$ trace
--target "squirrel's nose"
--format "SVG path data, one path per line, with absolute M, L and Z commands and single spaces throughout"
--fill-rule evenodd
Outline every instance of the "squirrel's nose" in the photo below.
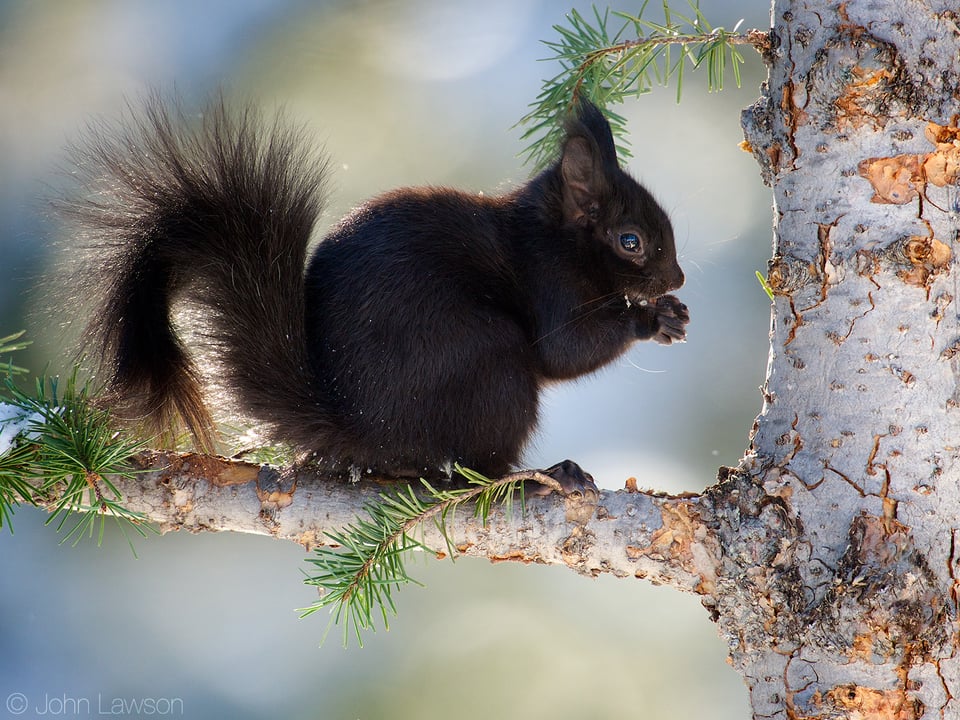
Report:
M 668 290 L 675 290 L 681 288 L 685 281 L 684 273 L 677 263 L 672 270 L 668 280 Z

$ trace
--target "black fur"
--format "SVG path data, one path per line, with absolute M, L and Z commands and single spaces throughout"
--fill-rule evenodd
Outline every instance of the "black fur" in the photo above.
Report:
M 322 207 L 326 165 L 308 152 L 301 134 L 279 121 L 267 125 L 251 110 L 232 113 L 219 102 L 196 128 L 155 97 L 125 130 L 96 132 L 75 157 L 94 194 L 67 206 L 92 251 L 77 278 L 96 305 L 85 338 L 109 369 L 111 400 L 120 412 L 160 427 L 179 414 L 204 448 L 212 444 L 213 432 L 197 371 L 171 320 L 171 308 L 183 297 L 203 307 L 223 381 L 244 412 L 263 423 L 270 437 L 321 457 L 328 466 L 370 468 L 393 475 L 430 472 L 455 460 L 493 476 L 504 473 L 515 463 L 537 422 L 539 388 L 548 381 L 582 376 L 611 361 L 637 339 L 681 340 L 688 317 L 685 306 L 665 293 L 683 285 L 669 219 L 646 190 L 619 168 L 608 123 L 594 106 L 584 102 L 566 125 L 567 138 L 559 162 L 511 194 L 490 199 L 443 188 L 403 188 L 378 197 L 351 213 L 315 248 L 304 273 L 310 234 Z

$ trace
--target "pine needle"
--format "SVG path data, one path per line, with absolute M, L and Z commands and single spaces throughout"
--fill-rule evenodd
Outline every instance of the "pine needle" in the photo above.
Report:
M 755 32 L 738 35 L 739 22 L 733 32 L 710 26 L 697 4 L 691 3 L 691 16 L 679 15 L 664 2 L 662 24 L 643 18 L 648 3 L 644 2 L 637 14 L 601 12 L 594 6 L 591 19 L 573 9 L 566 17 L 567 24 L 553 26 L 559 40 L 543 42 L 553 54 L 547 60 L 559 63 L 561 71 L 545 82 L 530 110 L 516 125 L 526 127 L 521 138 L 530 142 L 522 154 L 539 170 L 554 161 L 563 138 L 563 120 L 582 96 L 604 109 L 618 143 L 617 150 L 622 160 L 630 157 L 624 118 L 609 109 L 609 105 L 650 92 L 655 85 L 666 86 L 672 81 L 676 82 L 678 103 L 681 95 L 685 68 L 706 66 L 709 91 L 723 89 L 728 64 L 732 71 L 736 85 L 740 85 L 740 66 L 745 60 L 736 47 L 742 44 L 764 45 L 765 34 Z M 680 50 L 675 59 L 670 49 L 675 47 Z M 610 28 L 617 22 L 619 26 L 615 31 Z
M 540 477 L 538 473 L 518 473 L 494 480 L 458 465 L 457 470 L 470 484 L 466 488 L 440 489 L 422 479 L 418 489 L 411 485 L 393 492 L 380 494 L 379 501 L 365 505 L 366 518 L 360 518 L 342 530 L 325 533 L 333 546 L 317 547 L 308 562 L 314 567 L 304 582 L 320 589 L 321 597 L 309 607 L 301 609 L 301 618 L 331 607 L 331 619 L 326 631 L 334 624 L 342 624 L 344 646 L 354 636 L 359 646 L 363 645 L 363 631 L 376 631 L 375 617 L 379 617 L 384 629 L 389 629 L 389 617 L 397 615 L 392 592 L 410 583 L 421 585 L 406 572 L 405 561 L 414 550 L 433 551 L 416 536 L 426 522 L 433 522 L 446 542 L 446 555 L 453 560 L 458 553 L 447 530 L 457 509 L 472 501 L 474 516 L 486 525 L 494 506 L 502 506 L 508 514 L 512 512 L 514 499 L 518 494 L 523 502 L 523 482 Z
M 15 508 L 22 504 L 43 505 L 51 512 L 46 524 L 55 524 L 58 532 L 64 533 L 63 542 L 77 542 L 85 536 L 96 536 L 98 544 L 102 542 L 107 518 L 116 519 L 129 544 L 128 528 L 143 536 L 148 527 L 146 517 L 123 507 L 121 494 L 112 478 L 133 476 L 135 472 L 128 460 L 144 446 L 142 442 L 130 440 L 113 430 L 106 411 L 94 407 L 90 400 L 89 386 L 78 384 L 76 368 L 61 389 L 59 378 L 38 377 L 31 394 L 19 388 L 9 367 L 0 383 L 0 481 L 0 529 L 6 524 L 12 533 L 12 518 Z M 22 348 L 26 343 L 12 343 L 20 334 L 0 339 L 0 352 Z

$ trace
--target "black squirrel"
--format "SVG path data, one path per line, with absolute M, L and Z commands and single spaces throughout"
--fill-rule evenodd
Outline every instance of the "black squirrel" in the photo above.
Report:
M 260 423 L 271 441 L 287 443 L 336 471 L 359 468 L 398 477 L 432 474 L 456 461 L 494 478 L 512 469 L 537 423 L 539 390 L 547 383 L 587 374 L 616 358 L 636 340 L 683 341 L 688 309 L 668 292 L 683 285 L 670 220 L 648 191 L 619 167 L 610 126 L 598 108 L 582 99 L 566 122 L 561 158 L 526 184 L 500 197 L 485 197 L 444 188 L 401 188 L 372 199 L 346 216 L 307 254 L 312 232 L 323 207 L 329 164 L 310 150 L 304 132 L 282 119 L 267 122 L 251 107 L 231 108 L 220 98 L 194 123 L 182 111 L 154 95 L 119 128 L 99 127 L 74 149 L 75 172 L 88 192 L 62 206 L 77 224 L 75 288 L 94 303 L 83 341 L 86 352 L 101 358 L 108 377 L 107 397 L 119 416 L 139 420 L 160 431 L 179 415 L 204 450 L 213 447 L 213 426 L 198 369 L 171 315 L 179 301 L 188 300 L 217 361 L 218 381 L 243 413 Z M 550 469 L 565 482 L 582 471 L 570 462 Z

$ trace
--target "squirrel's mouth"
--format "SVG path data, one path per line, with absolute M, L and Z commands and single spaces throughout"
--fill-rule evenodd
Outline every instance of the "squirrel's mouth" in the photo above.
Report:
M 679 282 L 671 279 L 665 280 L 661 278 L 645 278 L 645 281 L 636 283 L 633 287 L 624 288 L 624 297 L 633 304 L 638 305 L 645 303 L 655 302 L 672 291 L 677 290 L 683 285 L 681 273 Z
M 650 297 L 644 294 L 635 292 L 626 292 L 623 297 L 628 306 L 637 306 L 644 307 L 651 303 L 655 303 L 658 297 Z

